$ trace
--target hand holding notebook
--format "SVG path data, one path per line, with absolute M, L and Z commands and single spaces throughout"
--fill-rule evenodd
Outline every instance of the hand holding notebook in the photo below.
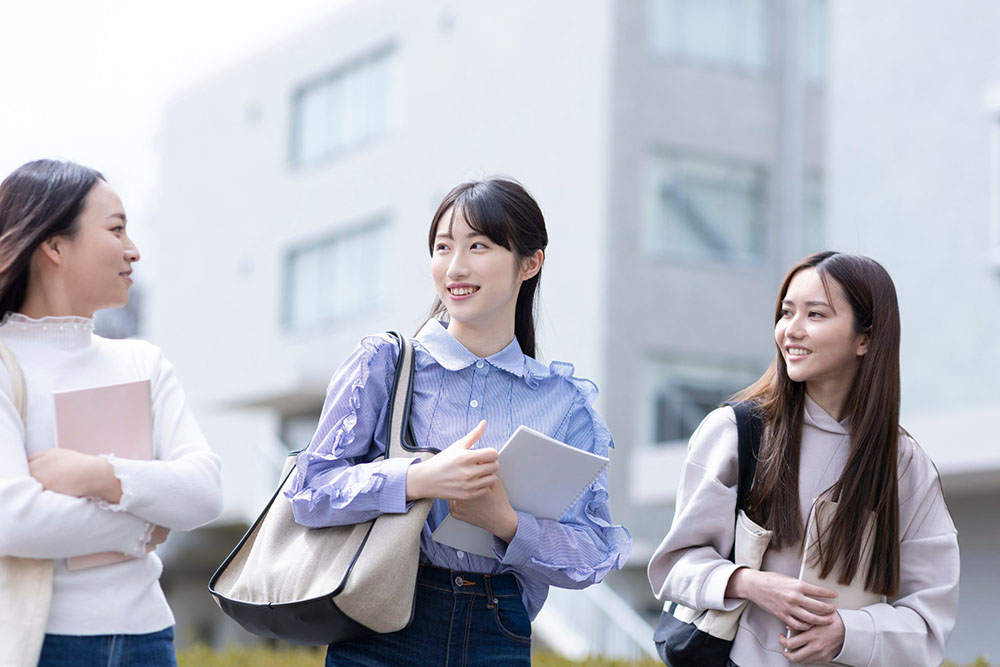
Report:
M 500 450 L 498 460 L 500 466 L 497 475 L 504 487 L 513 508 L 541 519 L 558 520 L 589 487 L 608 463 L 608 459 L 576 448 L 548 437 L 524 426 L 519 426 Z M 493 558 L 493 535 L 481 528 L 461 521 L 448 515 L 432 534 L 434 540 L 457 549 Z

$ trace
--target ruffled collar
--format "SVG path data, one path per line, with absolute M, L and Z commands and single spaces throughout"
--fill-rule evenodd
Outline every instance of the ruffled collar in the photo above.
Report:
M 437 363 L 448 370 L 455 371 L 461 370 L 481 361 L 519 377 L 524 378 L 527 374 L 526 359 L 516 338 L 500 351 L 485 358 L 479 358 L 465 347 L 447 331 L 444 322 L 432 318 L 419 331 L 416 338 Z
M 18 312 L 8 312 L 0 322 L 0 327 L 6 335 L 16 338 L 52 342 L 68 345 L 81 344 L 89 344 L 94 327 L 94 322 L 93 318 L 73 316 L 48 316 L 35 319 Z

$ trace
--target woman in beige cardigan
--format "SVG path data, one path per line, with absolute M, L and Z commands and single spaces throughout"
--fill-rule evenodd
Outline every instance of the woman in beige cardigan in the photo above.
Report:
M 695 609 L 733 610 L 748 599 L 730 654 L 730 665 L 781 666 L 790 663 L 921 666 L 939 664 L 956 616 L 959 557 L 957 539 L 933 462 L 899 425 L 899 312 L 893 282 L 879 263 L 865 257 L 826 252 L 811 255 L 792 268 L 782 284 L 775 313 L 776 358 L 767 373 L 735 398 L 756 402 L 764 425 L 761 452 L 747 507 L 750 518 L 774 533 L 760 570 L 738 567 L 726 558 L 733 546 L 737 472 L 737 432 L 733 409 L 724 406 L 709 414 L 691 438 L 679 489 L 673 526 L 649 562 L 649 580 L 656 596 Z M 810 563 L 827 580 L 862 588 L 880 602 L 857 609 L 839 608 L 836 592 L 799 581 L 802 544 L 810 509 L 816 499 L 838 501 Z M 862 540 L 866 515 L 872 523 L 871 541 Z

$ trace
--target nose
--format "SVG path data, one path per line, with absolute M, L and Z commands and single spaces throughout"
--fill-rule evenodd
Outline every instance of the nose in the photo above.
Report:
M 130 238 L 126 237 L 126 240 L 124 248 L 124 258 L 130 263 L 138 262 L 140 258 L 140 253 L 137 247 Z
M 453 281 L 468 275 L 469 271 L 465 259 L 464 253 L 460 252 L 453 253 L 453 254 L 447 270 L 447 277 Z
M 785 331 L 787 337 L 796 339 L 803 337 L 805 333 L 803 320 L 801 316 L 795 315 L 789 321 Z

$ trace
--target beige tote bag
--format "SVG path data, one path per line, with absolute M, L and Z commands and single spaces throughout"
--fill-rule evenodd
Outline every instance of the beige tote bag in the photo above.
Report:
M 35 667 L 38 663 L 50 609 L 52 595 L 53 561 L 46 559 L 22 558 L 10 556 L 0 556 L 0 667 Z M 24 421 L 26 417 L 26 392 L 23 374 L 12 353 L 6 346 L 0 343 L 0 357 L 9 375 L 13 391 L 13 401 Z

